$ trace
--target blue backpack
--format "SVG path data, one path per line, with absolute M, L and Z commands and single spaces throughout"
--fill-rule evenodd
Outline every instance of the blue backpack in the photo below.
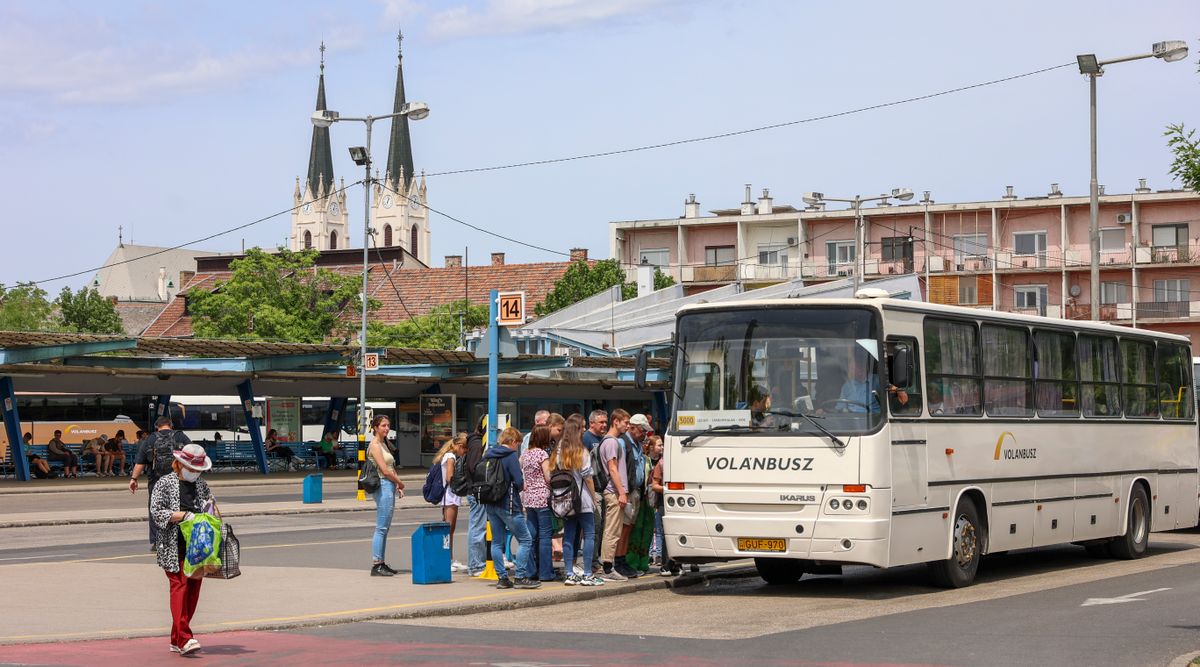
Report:
M 431 465 L 430 467 L 422 490 L 424 499 L 428 502 L 435 505 L 441 504 L 446 492 L 446 488 L 442 478 L 442 464 L 439 462 Z

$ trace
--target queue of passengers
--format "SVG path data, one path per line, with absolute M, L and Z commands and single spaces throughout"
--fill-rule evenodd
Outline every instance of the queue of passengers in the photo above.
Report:
M 484 448 L 484 419 L 471 434 L 460 433 L 437 452 L 431 475 L 439 468 L 444 492 L 439 501 L 453 541 L 460 506 L 466 504 L 468 513 L 467 565 L 452 560 L 451 571 L 483 576 L 489 560 L 496 565 L 497 588 L 538 588 L 542 582 L 561 581 L 567 585 L 596 586 L 649 574 L 656 566 L 661 577 L 681 575 L 681 566 L 669 559 L 662 537 L 663 482 L 662 443 L 647 416 L 618 409 L 609 412 L 594 410 L 587 419 L 578 413 L 568 417 L 542 410 L 535 414 L 533 429 L 524 435 L 511 426 L 499 433 L 498 442 Z M 398 572 L 385 563 L 386 540 L 397 498 L 403 497 L 404 484 L 395 472 L 394 454 L 386 438 L 391 423 L 385 415 L 372 420 L 373 438 L 367 452 L 380 471 L 380 487 L 373 494 L 377 507 L 371 576 L 392 576 Z M 505 556 L 511 540 L 515 540 L 511 562 Z M 491 526 L 490 554 L 485 528 Z M 562 569 L 553 566 L 561 558 Z
M 32 451 L 33 437 L 31 432 L 24 433 L 22 438 L 31 475 L 39 479 L 53 478 L 57 476 L 51 467 L 50 462 L 61 463 L 63 478 L 78 478 L 81 468 L 80 461 L 92 460 L 94 473 L 99 477 L 111 477 L 126 475 L 126 455 L 124 448 L 127 442 L 124 429 L 116 431 L 111 439 L 104 433 L 95 438 L 85 440 L 79 447 L 78 454 L 62 440 L 62 430 L 55 430 L 53 437 L 47 444 L 47 455 L 45 460 L 38 454 Z M 145 432 L 139 430 L 135 441 L 140 440 Z M 119 468 L 113 470 L 119 460 Z

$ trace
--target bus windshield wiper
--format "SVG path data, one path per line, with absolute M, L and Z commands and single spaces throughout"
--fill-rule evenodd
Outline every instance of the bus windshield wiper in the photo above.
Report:
M 690 445 L 692 441 L 699 437 L 721 431 L 753 431 L 754 429 L 748 426 L 733 424 L 724 424 L 710 427 L 690 435 L 683 439 L 680 444 L 684 446 Z
M 818 418 L 799 411 L 794 412 L 790 411 L 767 411 L 763 414 L 769 414 L 790 417 L 799 417 L 805 419 L 823 434 L 829 438 L 836 446 L 844 449 L 847 444 L 818 422 Z

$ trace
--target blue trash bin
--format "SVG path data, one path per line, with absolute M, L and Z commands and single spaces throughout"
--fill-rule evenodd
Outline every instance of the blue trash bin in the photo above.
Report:
M 323 503 L 323 474 L 309 474 L 304 478 L 303 485 L 303 503 L 308 504 Z
M 450 583 L 452 579 L 451 574 L 450 527 L 448 522 L 432 522 L 419 525 L 412 535 L 412 579 L 414 584 Z

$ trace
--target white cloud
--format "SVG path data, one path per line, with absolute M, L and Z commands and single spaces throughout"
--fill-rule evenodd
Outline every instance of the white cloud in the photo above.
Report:
M 459 6 L 434 13 L 429 19 L 429 33 L 439 37 L 460 37 L 484 35 L 568 30 L 589 24 L 634 18 L 670 4 L 677 4 L 679 0 L 487 0 L 481 8 Z

